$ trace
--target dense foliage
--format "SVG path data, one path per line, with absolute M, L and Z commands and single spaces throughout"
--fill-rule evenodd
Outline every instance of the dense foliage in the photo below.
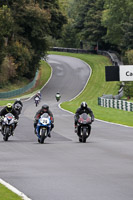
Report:
M 67 10 L 68 23 L 64 27 L 62 36 L 62 40 L 60 40 L 60 46 L 80 48 L 80 41 L 84 42 L 83 43 L 83 48 L 88 49 L 112 50 L 118 52 L 120 55 L 124 64 L 128 64 L 133 65 L 133 11 L 132 13 L 133 7 L 133 1 L 131 0 L 72 0 L 66 0 L 70 6 Z M 129 97 L 133 97 L 133 82 L 125 82 L 124 89 L 125 95 Z M 65 6 L 63 11 L 66 11 Z
M 64 26 L 63 39 L 62 43 L 65 47 L 69 46 L 70 48 L 70 43 L 67 42 L 71 40 L 71 46 L 79 47 L 80 40 L 82 40 L 84 44 L 84 48 L 94 48 L 97 44 L 98 49 L 111 50 L 115 50 L 124 55 L 126 51 L 133 48 L 133 11 L 132 13 L 133 7 L 133 0 L 85 0 L 87 1 L 81 0 L 66 0 L 70 6 L 67 10 L 68 24 Z M 64 7 L 64 11 L 66 11 L 65 6 Z M 72 36 L 75 34 L 75 37 Z M 62 0 L 59 1 L 62 2 Z
M 49 46 L 60 46 L 74 48 L 81 48 L 81 41 L 84 49 L 90 49 L 111 50 L 116 51 L 121 54 L 124 64 L 129 64 L 133 65 L 133 11 L 133 0 L 1 0 L 0 3 L 0 73 L 0 86 L 10 80 L 14 80 L 21 77 L 26 77 L 31 80 L 39 66 L 40 59 L 45 55 Z M 132 89 L 133 83 L 131 83 L 131 87 Z
M 0 3 L 0 64 L 0 87 L 7 82 L 22 77 L 26 77 L 29 79 L 33 78 L 37 69 L 39 68 L 40 59 L 45 56 L 48 48 L 47 36 L 50 35 L 53 37 L 58 38 L 60 37 L 60 34 L 63 24 L 66 23 L 66 18 L 62 13 L 60 9 L 58 4 L 58 0 L 1 0 Z

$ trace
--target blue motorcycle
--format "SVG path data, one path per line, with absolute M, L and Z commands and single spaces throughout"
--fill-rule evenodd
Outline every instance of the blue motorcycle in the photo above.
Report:
M 36 131 L 38 139 L 39 144 L 40 143 L 44 143 L 44 140 L 48 137 L 50 137 L 51 125 L 51 120 L 49 115 L 47 114 L 49 113 L 46 113 L 42 114 L 38 121 L 37 128 L 36 126 Z

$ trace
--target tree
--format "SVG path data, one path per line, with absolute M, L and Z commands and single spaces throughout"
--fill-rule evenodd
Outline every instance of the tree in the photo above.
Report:
M 35 1 L 39 3 L 40 7 L 47 11 L 47 12 L 50 16 L 50 20 L 48 24 L 49 30 L 50 30 L 49 34 L 53 37 L 58 38 L 56 39 L 60 38 L 61 32 L 63 25 L 64 24 L 67 22 L 66 19 L 65 15 L 61 12 L 61 9 L 60 9 L 58 0 L 37 0 Z
M 133 98 L 133 82 L 129 81 L 130 82 L 124 82 L 124 88 L 123 86 L 125 96 L 128 97 L 129 100 L 132 96 Z
M 132 0 L 105 0 L 105 8 L 103 12 L 102 23 L 107 29 L 107 33 L 105 37 L 104 37 L 106 41 L 108 41 L 112 44 L 113 44 L 117 45 L 120 50 L 123 51 L 123 49 L 126 50 L 131 46 L 132 47 L 133 45 L 132 40 L 131 42 L 133 36 L 132 32 L 133 28 L 133 16 L 132 12 L 133 8 L 133 4 Z
M 69 15 L 70 19 L 68 20 L 70 23 L 70 20 L 71 19 L 71 27 L 74 29 L 70 31 L 75 33 L 75 37 L 73 38 L 73 42 L 76 43 L 77 43 L 77 38 L 79 41 L 82 40 L 86 41 L 90 44 L 92 44 L 96 46 L 97 42 L 101 46 L 105 45 L 104 41 L 102 37 L 106 34 L 106 28 L 101 24 L 101 20 L 102 12 L 104 8 L 104 0 L 86 0 L 88 1 L 80 0 L 74 0 L 70 10 L 68 10 Z M 76 37 L 76 42 L 75 40 Z
M 9 39 L 11 38 L 13 33 L 13 29 L 14 23 L 13 18 L 12 18 L 10 9 L 6 6 L 3 5 L 0 9 L 0 65 L 1 65 L 3 61 L 5 56 L 6 56 L 6 48 L 8 44 Z
M 57 0 L 1 0 L 0 3 L 0 44 L 1 42 L 0 49 L 0 68 L 6 57 L 12 57 L 14 61 L 14 66 L 17 73 L 16 77 L 21 77 L 23 76 L 29 79 L 33 78 L 37 69 L 39 68 L 40 64 L 40 59 L 45 56 L 48 49 L 49 48 L 47 40 L 47 35 L 51 35 L 54 37 L 59 38 L 62 27 L 66 19 L 60 10 Z
M 106 27 L 105 29 L 101 23 L 101 18 L 104 7 L 104 0 L 88 0 L 86 3 L 86 7 L 88 8 L 84 21 L 84 27 L 82 31 L 83 38 L 88 40 L 91 44 L 92 41 L 96 46 L 98 44 L 100 47 L 101 48 L 105 49 L 105 44 L 103 38 L 103 37 L 106 33 Z
M 63 32 L 62 33 L 62 40 L 61 42 L 64 47 L 69 48 L 74 48 L 78 46 L 78 37 L 76 36 L 76 32 L 73 26 L 73 24 L 71 21 L 65 25 L 64 28 Z
M 123 40 L 122 45 L 125 51 L 129 49 L 133 49 L 133 15 L 129 17 L 129 21 L 122 24 L 123 36 Z

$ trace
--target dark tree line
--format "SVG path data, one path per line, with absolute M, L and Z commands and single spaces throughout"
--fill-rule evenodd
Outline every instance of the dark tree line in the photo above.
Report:
M 34 76 L 36 71 L 39 67 L 41 57 L 45 56 L 49 46 L 48 45 L 47 38 L 48 34 L 57 39 L 60 37 L 60 34 L 63 24 L 66 23 L 66 17 L 62 13 L 60 9 L 58 4 L 58 0 L 1 0 L 0 3 L 0 84 L 1 86 L 7 82 L 16 79 L 23 77 L 26 77 L 31 80 Z
M 125 52 L 133 49 L 133 11 L 132 13 L 133 7 L 133 0 L 85 0 L 87 1 L 81 0 L 66 0 L 69 4 L 69 8 L 67 11 L 68 23 L 64 26 L 64 30 L 62 36 L 63 40 L 60 42 L 66 47 L 70 47 L 76 46 L 74 47 L 79 47 L 79 42 L 81 38 L 84 42 L 88 44 L 87 48 L 91 48 L 98 44 L 100 49 L 109 50 L 115 50 L 119 52 L 123 55 L 125 55 Z M 59 1 L 62 2 L 62 0 Z M 75 37 L 72 36 L 75 35 Z

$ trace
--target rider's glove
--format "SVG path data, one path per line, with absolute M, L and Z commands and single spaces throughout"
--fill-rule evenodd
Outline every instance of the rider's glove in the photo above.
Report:
M 4 116 L 0 116 L 0 123 L 4 118 Z
M 94 119 L 91 119 L 91 122 L 94 122 Z

